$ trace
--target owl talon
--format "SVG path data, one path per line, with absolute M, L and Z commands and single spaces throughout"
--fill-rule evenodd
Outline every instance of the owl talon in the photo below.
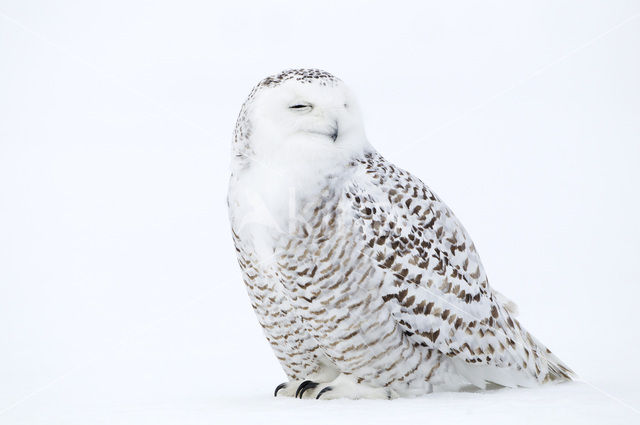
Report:
M 280 383 L 275 389 L 274 393 L 274 397 L 276 397 L 278 393 L 278 391 L 286 387 L 287 385 L 287 383 Z
M 328 386 L 324 388 L 317 394 L 316 399 L 320 399 L 321 395 L 324 394 L 324 393 L 332 390 L 332 387 Z
M 302 399 L 302 397 L 305 391 L 309 389 L 312 389 L 318 386 L 318 384 L 319 383 L 308 380 L 304 380 L 300 385 L 296 391 L 295 397 L 298 398 Z

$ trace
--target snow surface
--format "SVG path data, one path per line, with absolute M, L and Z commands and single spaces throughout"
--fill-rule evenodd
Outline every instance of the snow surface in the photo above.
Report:
M 79 425 L 90 423 L 119 425 L 124 424 L 258 424 L 269 423 L 286 425 L 313 424 L 361 424 L 431 423 L 435 422 L 491 424 L 500 423 L 533 424 L 544 423 L 580 424 L 590 423 L 615 424 L 637 423 L 634 412 L 580 382 L 548 388 L 517 390 L 504 389 L 482 393 L 441 393 L 418 399 L 378 400 L 344 400 L 322 401 L 273 398 L 265 394 L 258 394 L 254 388 L 243 394 L 197 399 L 187 399 L 132 404 L 102 405 L 90 407 L 57 409 L 54 418 L 43 411 L 30 415 L 29 421 L 6 422 L 11 423 L 23 423 Z
M 245 424 L 436 423 L 640 423 L 640 347 L 637 323 L 638 298 L 640 143 L 640 3 L 624 1 L 510 2 L 407 2 L 389 9 L 388 2 L 235 2 L 228 4 L 200 1 L 23 2 L 0 1 L 0 424 Z M 492 285 L 519 305 L 522 323 L 580 375 L 584 382 L 532 389 L 433 394 L 422 398 L 387 401 L 310 401 L 273 399 L 271 393 L 284 377 L 252 313 L 232 248 L 225 202 L 232 129 L 241 104 L 253 85 L 266 75 L 297 66 L 324 68 L 344 79 L 359 97 L 370 142 L 388 158 L 421 178 L 445 200 L 467 228 L 479 250 Z

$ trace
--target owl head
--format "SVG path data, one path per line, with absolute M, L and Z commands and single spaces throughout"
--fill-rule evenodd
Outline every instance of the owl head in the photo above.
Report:
M 367 145 L 359 109 L 353 94 L 341 80 L 326 72 L 314 69 L 297 69 L 284 71 L 276 75 L 265 78 L 252 91 L 242 107 L 236 126 L 234 137 L 234 157 L 240 161 L 292 161 L 303 163 L 310 161 L 335 161 L 350 157 Z

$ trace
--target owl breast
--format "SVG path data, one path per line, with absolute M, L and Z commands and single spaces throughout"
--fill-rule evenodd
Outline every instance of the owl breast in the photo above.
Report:
M 326 188 L 316 202 L 301 205 L 297 222 L 294 231 L 282 240 L 276 251 L 278 273 L 284 289 L 308 333 L 319 344 L 321 352 L 340 370 L 349 370 L 357 379 L 387 387 L 402 386 L 404 390 L 414 387 L 416 391 L 423 391 L 430 386 L 429 381 L 442 363 L 439 352 L 410 343 L 392 316 L 392 306 L 384 301 L 384 289 L 392 283 L 382 270 L 363 254 L 366 241 L 363 231 L 357 227 L 347 195 L 332 185 Z

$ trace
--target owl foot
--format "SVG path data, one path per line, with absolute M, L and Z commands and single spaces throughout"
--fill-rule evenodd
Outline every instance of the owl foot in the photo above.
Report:
M 383 387 L 374 387 L 367 384 L 357 382 L 354 378 L 349 375 L 342 374 L 330 382 L 318 382 L 310 380 L 301 380 L 291 381 L 278 385 L 274 392 L 274 396 L 281 397 L 292 397 L 308 399 L 322 399 L 326 400 L 343 398 L 356 399 L 393 399 L 399 397 L 395 390 Z
M 352 377 L 348 375 L 342 374 L 333 381 L 315 391 L 315 399 L 337 399 L 341 398 L 358 399 L 386 399 L 390 400 L 398 397 L 397 392 L 389 388 L 381 387 L 374 387 L 363 383 L 359 383 Z
M 274 392 L 274 396 L 279 397 L 291 397 L 302 398 L 305 393 L 306 392 L 314 389 L 320 385 L 319 383 L 314 381 L 308 380 L 302 381 L 291 381 L 281 384 L 276 387 Z M 304 398 L 309 398 L 307 393 L 308 396 Z
M 318 360 L 318 364 L 314 371 L 307 376 L 305 380 L 294 380 L 280 384 L 275 389 L 274 396 L 278 397 L 315 398 L 318 391 L 326 386 L 339 375 L 339 370 L 328 361 L 322 358 Z

